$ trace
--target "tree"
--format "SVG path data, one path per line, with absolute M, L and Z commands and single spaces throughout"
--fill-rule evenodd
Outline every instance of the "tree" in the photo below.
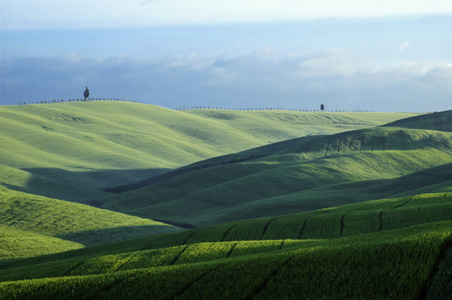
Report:
M 324 112 L 325 106 L 324 108 L 324 104 L 321 104 L 320 108 L 322 112 L 323 110 Z
M 88 87 L 87 86 L 84 92 L 84 99 L 86 102 L 87 97 L 88 98 L 90 94 Z

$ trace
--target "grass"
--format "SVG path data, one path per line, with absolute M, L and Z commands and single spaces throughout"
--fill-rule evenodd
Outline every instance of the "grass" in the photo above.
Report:
M 0 261 L 15 259 L 26 257 L 40 256 L 42 255 L 63 252 L 84 247 L 82 244 L 45 235 L 34 232 L 15 229 L 4 225 L 0 225 Z
M 99 191 L 108 187 L 135 182 L 194 162 L 283 140 L 312 134 L 341 132 L 346 130 L 374 126 L 407 117 L 414 114 L 368 113 L 312 113 L 277 111 L 217 111 L 213 110 L 175 111 L 151 105 L 115 102 L 84 102 L 0 107 L 0 142 L 2 149 L 0 168 L 11 168 L 6 177 L 6 172 L 0 172 L 0 183 L 7 184 L 13 189 L 60 199 L 92 204 L 107 195 Z
M 452 162 L 452 132 L 394 127 L 377 127 L 332 135 L 301 138 L 253 149 L 239 153 L 210 159 L 130 186 L 119 187 L 116 191 L 126 191 L 107 199 L 103 207 L 145 217 L 165 219 L 200 226 L 210 225 L 243 219 L 286 214 L 296 211 L 303 211 L 392 196 L 416 194 L 422 185 L 431 190 L 439 191 L 450 187 L 449 167 Z M 435 184 L 426 185 L 425 175 Z M 417 175 L 421 179 L 413 180 Z
M 4 298 L 42 299 L 50 297 L 81 298 L 148 298 L 159 299 L 174 298 L 189 299 L 194 297 L 213 298 L 320 298 L 333 298 L 342 297 L 354 299 L 413 299 L 420 296 L 431 297 L 444 296 L 448 277 L 443 265 L 447 263 L 449 248 L 452 244 L 452 194 L 426 194 L 411 198 L 389 199 L 351 205 L 330 209 L 285 216 L 274 219 L 262 219 L 250 220 L 98 246 L 52 255 L 0 263 L 0 292 Z M 305 234 L 294 238 L 304 226 Z M 378 217 L 382 211 L 384 217 Z
M 53 241 L 58 239 L 50 239 L 52 237 L 75 242 L 85 245 L 98 244 L 153 234 L 157 234 L 179 230 L 179 228 L 163 223 L 122 214 L 84 205 L 9 190 L 0 186 L 0 225 L 29 233 L 31 238 L 35 232 L 37 238 L 43 235 Z
M 204 110 L 177 112 L 153 106 L 131 103 L 81 102 L 0 108 L 2 154 L 0 160 L 0 299 L 144 299 L 191 299 L 195 298 L 220 299 L 338 298 L 363 299 L 447 299 L 451 292 L 452 206 L 450 167 L 452 163 L 452 135 L 449 119 L 452 111 L 398 121 L 404 114 L 310 113 L 275 111 L 248 112 Z M 88 203 L 145 217 L 203 227 L 186 230 L 151 220 L 72 202 Z M 110 198 L 111 192 L 123 192 Z M 373 127 L 389 122 L 387 126 Z

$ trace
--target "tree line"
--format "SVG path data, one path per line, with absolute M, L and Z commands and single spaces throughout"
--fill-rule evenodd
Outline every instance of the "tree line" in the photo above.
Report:
M 224 108 L 212 106 L 196 106 L 192 107 L 181 107 L 173 108 L 173 110 L 190 110 L 205 109 L 222 110 L 243 111 L 265 111 L 270 110 L 277 111 L 275 110 L 286 111 L 308 112 L 317 112 L 321 111 L 330 112 L 358 112 L 362 113 L 367 112 L 374 112 L 376 111 L 366 110 L 321 110 L 323 109 L 317 110 L 301 109 L 283 108 L 273 107 L 251 108 Z

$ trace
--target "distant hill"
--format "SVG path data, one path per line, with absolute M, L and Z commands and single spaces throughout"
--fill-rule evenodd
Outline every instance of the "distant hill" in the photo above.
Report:
M 176 111 L 156 106 L 143 104 L 105 101 L 93 102 L 88 101 L 37 105 L 11 106 L 0 106 L 0 142 L 2 149 L 0 156 L 0 183 L 14 190 L 98 206 L 108 193 L 102 192 L 105 188 L 139 181 L 197 161 L 293 138 L 316 134 L 329 134 L 353 129 L 371 127 L 414 115 L 399 113 L 335 113 L 272 111 L 236 111 L 208 110 Z
M 451 178 L 449 168 L 452 161 L 452 132 L 418 129 L 384 126 L 323 136 L 312 136 L 278 143 L 230 155 L 210 159 L 131 185 L 110 190 L 121 194 L 110 197 L 104 207 L 137 215 L 168 220 L 200 226 L 256 217 L 277 215 L 375 199 L 401 194 L 414 194 L 423 186 L 433 190 L 447 188 Z M 438 174 L 427 181 L 411 180 L 422 176 L 424 170 L 437 167 L 427 174 Z M 420 122 L 426 120 L 422 115 Z M 402 190 L 398 186 L 407 188 Z
M 450 111 L 438 112 L 432 113 L 420 116 L 412 117 L 392 122 L 384 126 L 395 127 L 399 127 L 421 129 L 426 129 L 451 132 L 452 130 L 452 111 L 448 110 Z

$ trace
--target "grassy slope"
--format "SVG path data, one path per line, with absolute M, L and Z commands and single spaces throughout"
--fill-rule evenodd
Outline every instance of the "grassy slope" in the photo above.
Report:
M 431 184 L 426 188 L 437 190 L 447 187 L 451 180 L 448 169 L 452 160 L 452 132 L 394 127 L 377 127 L 327 136 L 306 137 L 246 151 L 241 153 L 210 159 L 152 179 L 144 181 L 134 187 L 142 187 L 110 198 L 110 203 L 104 207 L 138 215 L 194 224 L 198 226 L 256 217 L 276 215 L 367 200 L 396 195 L 400 193 L 415 194 L 421 186 L 415 185 L 412 178 L 435 175 L 432 179 L 436 185 Z M 438 172 L 420 173 L 410 176 L 406 175 L 442 165 Z M 386 192 L 374 193 L 378 188 L 389 188 Z M 394 189 L 395 185 L 405 186 L 406 190 Z M 364 188 L 367 192 L 361 195 L 357 192 Z M 452 115 L 450 110 L 446 115 Z M 335 195 L 335 190 L 341 191 Z
M 37 256 L 54 253 L 63 252 L 84 247 L 82 244 L 45 235 L 34 232 L 15 229 L 7 226 L 0 225 L 0 261 L 20 258 Z
M 16 190 L 67 200 L 95 204 L 108 194 L 98 191 L 106 187 L 133 182 L 200 160 L 243 150 L 277 141 L 311 134 L 340 132 L 346 130 L 374 126 L 410 116 L 410 114 L 368 113 L 310 113 L 275 111 L 246 112 L 201 110 L 181 112 L 143 104 L 103 101 L 0 107 L 0 142 L 2 149 L 0 168 L 7 171 L 0 172 L 0 183 Z
M 50 296 L 74 299 L 81 297 L 106 298 L 113 296 L 123 299 L 149 297 L 154 299 L 173 298 L 190 299 L 194 297 L 210 298 L 261 299 L 286 297 L 293 298 L 335 298 L 339 295 L 348 299 L 413 299 L 418 297 L 430 299 L 447 299 L 449 276 L 447 263 L 451 254 L 452 238 L 452 194 L 444 194 L 430 194 L 394 199 L 383 200 L 279 217 L 243 221 L 105 245 L 42 257 L 0 263 L 0 290 L 2 295 L 27 299 L 43 299 Z
M 52 237 L 75 242 L 86 245 L 92 245 L 148 235 L 175 231 L 179 228 L 159 222 L 126 215 L 84 205 L 9 190 L 0 186 L 0 225 L 15 229 L 29 232 L 30 237 L 34 237 L 33 233 L 47 236 L 50 242 L 57 239 L 50 239 Z M 72 243 L 73 247 L 78 247 L 80 244 Z

